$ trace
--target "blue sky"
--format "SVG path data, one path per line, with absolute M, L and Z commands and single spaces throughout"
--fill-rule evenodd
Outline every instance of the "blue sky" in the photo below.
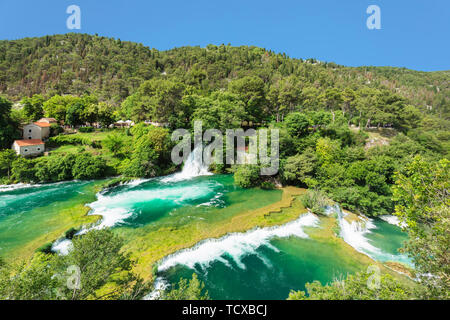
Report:
M 219 1 L 215 0 L 183 1 L 165 0 L 122 0 L 39 0 L 0 0 L 0 40 L 73 32 L 66 27 L 66 8 L 73 3 L 81 8 L 81 29 L 75 32 L 103 35 L 142 43 L 147 46 L 161 50 L 187 45 L 205 46 L 209 44 L 253 45 L 263 47 L 298 58 L 316 58 L 323 61 L 331 61 L 348 66 L 373 65 L 383 65 L 403 67 L 425 71 L 450 70 L 450 0 L 275 0 L 270 1 L 236 0 Z M 381 8 L 381 30 L 370 30 L 366 27 L 367 7 L 374 4 Z

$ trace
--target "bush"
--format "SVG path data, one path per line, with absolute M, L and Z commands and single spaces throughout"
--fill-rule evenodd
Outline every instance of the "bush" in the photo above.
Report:
M 331 205 L 331 201 L 325 194 L 325 193 L 319 190 L 308 190 L 301 198 L 302 204 L 312 212 L 316 214 L 324 214 L 326 206 Z
M 94 131 L 94 128 L 90 126 L 86 126 L 88 127 L 82 127 L 78 128 L 78 132 L 83 133 L 89 133 Z
M 52 123 L 50 127 L 50 136 L 53 137 L 58 135 L 64 132 L 64 130 L 59 124 L 55 123 Z
M 86 153 L 77 156 L 75 163 L 72 169 L 72 174 L 74 179 L 80 179 L 84 180 L 91 179 L 96 179 L 104 177 L 106 173 L 107 167 L 105 160 L 100 157 L 91 156 L 93 155 Z
M 82 145 L 93 146 L 93 144 L 89 139 L 73 135 L 57 135 L 59 136 L 51 137 L 48 141 L 48 145 L 52 147 L 64 145 Z
M 75 235 L 79 230 L 73 227 L 71 228 L 65 232 L 65 238 L 71 240 L 72 240 Z
M 46 254 L 53 254 L 53 251 L 51 250 L 52 246 L 52 242 L 48 242 L 50 243 L 47 243 L 43 245 L 36 250 L 36 252 L 40 252 Z
M 261 188 L 265 190 L 271 190 L 275 189 L 275 185 L 271 182 L 267 181 L 265 181 L 261 183 Z
M 243 188 L 249 188 L 257 186 L 260 182 L 259 169 L 259 167 L 255 165 L 239 165 L 236 170 L 234 174 L 234 183 L 239 186 Z

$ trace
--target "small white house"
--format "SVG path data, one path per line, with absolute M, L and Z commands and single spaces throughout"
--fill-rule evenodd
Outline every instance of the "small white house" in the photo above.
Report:
M 31 156 L 43 154 L 45 150 L 45 146 L 44 142 L 40 139 L 30 139 L 26 140 L 15 140 L 12 146 L 12 149 L 15 150 L 18 155 L 27 156 Z
M 23 139 L 26 140 L 37 140 L 35 139 L 44 140 L 48 138 L 49 138 L 50 132 L 50 128 L 51 124 L 46 122 L 35 122 L 24 126 L 23 131 Z

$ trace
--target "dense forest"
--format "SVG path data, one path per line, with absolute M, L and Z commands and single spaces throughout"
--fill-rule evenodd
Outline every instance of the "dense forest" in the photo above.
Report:
M 360 92 L 364 89 L 388 90 L 393 93 L 398 93 L 421 111 L 442 116 L 447 115 L 450 96 L 449 81 L 450 71 L 434 72 L 420 72 L 402 68 L 384 67 L 366 67 L 352 68 L 314 60 L 293 59 L 288 56 L 256 47 L 233 47 L 229 45 L 209 45 L 205 48 L 195 47 L 185 47 L 164 51 L 149 48 L 140 44 L 85 34 L 66 34 L 9 41 L 0 41 L 0 92 L 13 100 L 38 93 L 50 96 L 57 94 L 95 94 L 100 100 L 117 104 L 136 92 L 143 82 L 150 79 L 162 79 L 173 80 L 205 93 L 228 88 L 229 81 L 249 76 L 255 76 L 262 80 L 265 94 L 268 116 L 279 111 L 282 115 L 295 106 L 309 107 L 319 102 L 330 107 L 335 107 L 336 101 L 330 101 L 332 92 L 325 94 L 327 89 L 336 89 L 340 92 L 347 88 Z M 288 110 L 276 110 L 277 105 Z

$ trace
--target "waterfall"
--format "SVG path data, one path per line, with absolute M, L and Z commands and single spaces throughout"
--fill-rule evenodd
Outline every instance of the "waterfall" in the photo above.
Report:
M 357 218 L 346 219 L 349 214 L 342 211 L 339 205 L 336 205 L 332 207 L 327 207 L 326 212 L 329 216 L 330 215 L 336 212 L 340 230 L 340 236 L 344 241 L 355 249 L 355 250 L 368 256 L 374 260 L 383 262 L 388 261 L 395 261 L 411 265 L 409 258 L 403 254 L 392 254 L 385 252 L 379 248 L 374 246 L 366 236 L 372 232 L 372 230 L 377 228 L 372 219 L 364 216 L 357 216 Z
M 246 267 L 243 261 L 244 257 L 250 254 L 256 254 L 265 264 L 270 264 L 263 255 L 258 254 L 257 249 L 264 246 L 276 252 L 280 251 L 269 242 L 274 238 L 287 238 L 293 236 L 300 238 L 308 238 L 308 236 L 304 231 L 304 227 L 317 227 L 319 223 L 319 219 L 311 213 L 302 215 L 296 220 L 292 221 L 280 226 L 257 228 L 244 232 L 230 233 L 220 238 L 212 238 L 201 241 L 191 248 L 183 249 L 165 257 L 161 260 L 158 268 L 158 272 L 163 272 L 177 265 L 184 265 L 192 269 L 198 266 L 205 270 L 215 261 L 220 261 L 230 268 L 231 266 L 224 256 L 225 254 L 232 259 L 240 269 L 245 269 Z
M 338 219 L 340 230 L 340 235 L 346 243 L 350 245 L 356 250 L 367 255 L 373 259 L 383 254 L 380 249 L 372 245 L 366 237 L 365 238 L 366 234 L 371 233 L 371 230 L 376 228 L 372 220 L 366 217 L 358 217 L 358 220 L 347 221 L 346 217 L 348 214 L 343 212 L 339 206 L 335 209 L 338 215 Z
M 382 215 L 384 216 L 380 216 L 379 218 L 390 224 L 397 226 L 401 228 L 406 228 L 407 226 L 408 225 L 404 222 L 400 221 L 398 217 L 397 216 L 389 215 Z
M 208 171 L 208 166 L 205 165 L 202 160 L 202 146 L 198 146 L 190 153 L 184 164 L 182 171 L 178 173 L 169 176 L 160 180 L 163 182 L 175 182 L 183 180 L 187 180 L 199 176 L 209 175 L 213 174 Z

